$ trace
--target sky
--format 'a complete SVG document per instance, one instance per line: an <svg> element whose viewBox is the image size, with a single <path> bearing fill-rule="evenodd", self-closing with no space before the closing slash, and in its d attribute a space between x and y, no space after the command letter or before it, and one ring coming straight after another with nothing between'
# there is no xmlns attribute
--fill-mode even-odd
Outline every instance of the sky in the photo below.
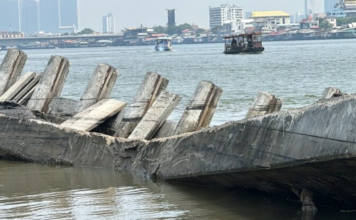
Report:
<svg viewBox="0 0 356 220"><path fill-rule="evenodd" d="M126 27L136 27L142 25L146 27L151 27L161 25L166 25L167 21L167 13L164 9L177 9L176 14L176 23L179 24L187 23L191 24L193 23L198 25L203 28L209 28L209 6L216 7L222 4L238 5L243 7L245 11L280 10L284 11L288 13L304 12L304 0L80 0L80 14L79 29L90 28L101 33L102 29L102 16L112 13L116 19L116 26L117 32L122 30Z"/></svg>

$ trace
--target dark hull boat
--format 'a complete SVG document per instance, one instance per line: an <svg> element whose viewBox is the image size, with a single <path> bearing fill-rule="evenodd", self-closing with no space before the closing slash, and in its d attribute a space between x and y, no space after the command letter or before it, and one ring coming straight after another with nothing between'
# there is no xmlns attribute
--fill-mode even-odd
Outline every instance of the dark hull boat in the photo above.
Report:
<svg viewBox="0 0 356 220"><path fill-rule="evenodd" d="M262 35L259 33L254 33L252 34L247 34L235 35L224 37L225 41L225 48L224 53L227 54L241 54L245 53L250 54L255 54L262 53L265 49L262 45Z"/></svg>

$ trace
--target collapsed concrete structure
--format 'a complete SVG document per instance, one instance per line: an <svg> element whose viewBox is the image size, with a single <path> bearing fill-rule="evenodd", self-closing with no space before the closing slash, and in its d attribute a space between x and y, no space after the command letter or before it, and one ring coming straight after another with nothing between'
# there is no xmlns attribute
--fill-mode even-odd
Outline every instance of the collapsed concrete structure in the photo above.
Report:
<svg viewBox="0 0 356 220"><path fill-rule="evenodd" d="M356 167L356 138L355 131L356 117L354 111L356 104L356 95L347 95L334 88L325 89L324 96L319 102L306 107L280 113L281 99L261 91L258 96L246 119L214 127L208 127L222 90L213 84L203 83L209 86L208 93L204 92L204 101L190 103L183 115L185 123L172 123L164 122L169 110L175 106L180 97L166 93L161 98L158 92L156 98L145 99L144 106L132 107L137 114L129 114L122 109L124 104L115 102L110 105L113 110L104 117L91 109L84 119L96 124L97 128L87 131L63 125L70 120L81 121L84 117L76 115L74 104L78 104L74 100L63 102L63 98L54 99L67 104L72 113L63 114L63 106L56 108L58 104L56 100L49 104L48 111L30 108L9 100L0 102L0 159L18 159L31 162L98 167L111 167L117 170L127 170L138 174L169 180L175 180L204 185L254 190L291 197L299 198L303 205L303 211L314 213L317 206L330 205L344 209L356 209L356 179L353 173ZM130 126L117 126L121 129L127 129L125 138L114 136L118 132L113 126L117 121L136 122L151 122L137 131ZM154 138L163 128L171 130L162 133L171 134L161 138ZM192 99L203 96L198 91L206 91L199 86ZM175 134L179 124L184 125L184 132ZM155 88L149 91L162 91L160 84L154 83ZM141 138L126 138L133 134L137 135ZM143 93L138 92L136 102ZM86 110L96 105L92 102ZM145 83L140 87L145 91ZM148 116L150 120L142 120ZM100 102L98 97L95 103Z"/></svg>

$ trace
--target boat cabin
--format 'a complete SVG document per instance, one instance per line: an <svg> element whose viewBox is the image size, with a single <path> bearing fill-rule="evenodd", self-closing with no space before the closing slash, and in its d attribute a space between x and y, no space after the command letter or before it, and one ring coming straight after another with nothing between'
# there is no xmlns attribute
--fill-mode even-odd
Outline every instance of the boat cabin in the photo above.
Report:
<svg viewBox="0 0 356 220"><path fill-rule="evenodd" d="M159 37L158 39L157 37L155 49L157 51L171 51L172 49L172 38L164 37Z"/></svg>
<svg viewBox="0 0 356 220"><path fill-rule="evenodd" d="M225 41L225 49L224 53L227 54L251 53L260 53L264 51L264 47L262 45L262 34L260 33L253 33L251 34L245 34L235 35L224 37Z"/></svg>

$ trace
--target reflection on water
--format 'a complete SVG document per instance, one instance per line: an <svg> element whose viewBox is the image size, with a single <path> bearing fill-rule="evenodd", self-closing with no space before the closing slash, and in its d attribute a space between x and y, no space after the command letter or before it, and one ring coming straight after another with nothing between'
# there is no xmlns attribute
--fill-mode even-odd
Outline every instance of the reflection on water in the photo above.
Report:
<svg viewBox="0 0 356 220"><path fill-rule="evenodd" d="M214 189L195 186L191 186L175 183L155 182L145 178L122 172L115 172L109 169L104 169L69 167L56 167L27 163L0 161L0 219L124 219L191 219L238 220L253 219L257 220L268 219L280 220L285 219L294 219L299 220L303 219L300 210L300 203L288 201L280 198L272 198L263 194L246 193L221 189ZM326 213L322 211L317 214L316 219L352 219L356 215L345 213Z"/></svg>

